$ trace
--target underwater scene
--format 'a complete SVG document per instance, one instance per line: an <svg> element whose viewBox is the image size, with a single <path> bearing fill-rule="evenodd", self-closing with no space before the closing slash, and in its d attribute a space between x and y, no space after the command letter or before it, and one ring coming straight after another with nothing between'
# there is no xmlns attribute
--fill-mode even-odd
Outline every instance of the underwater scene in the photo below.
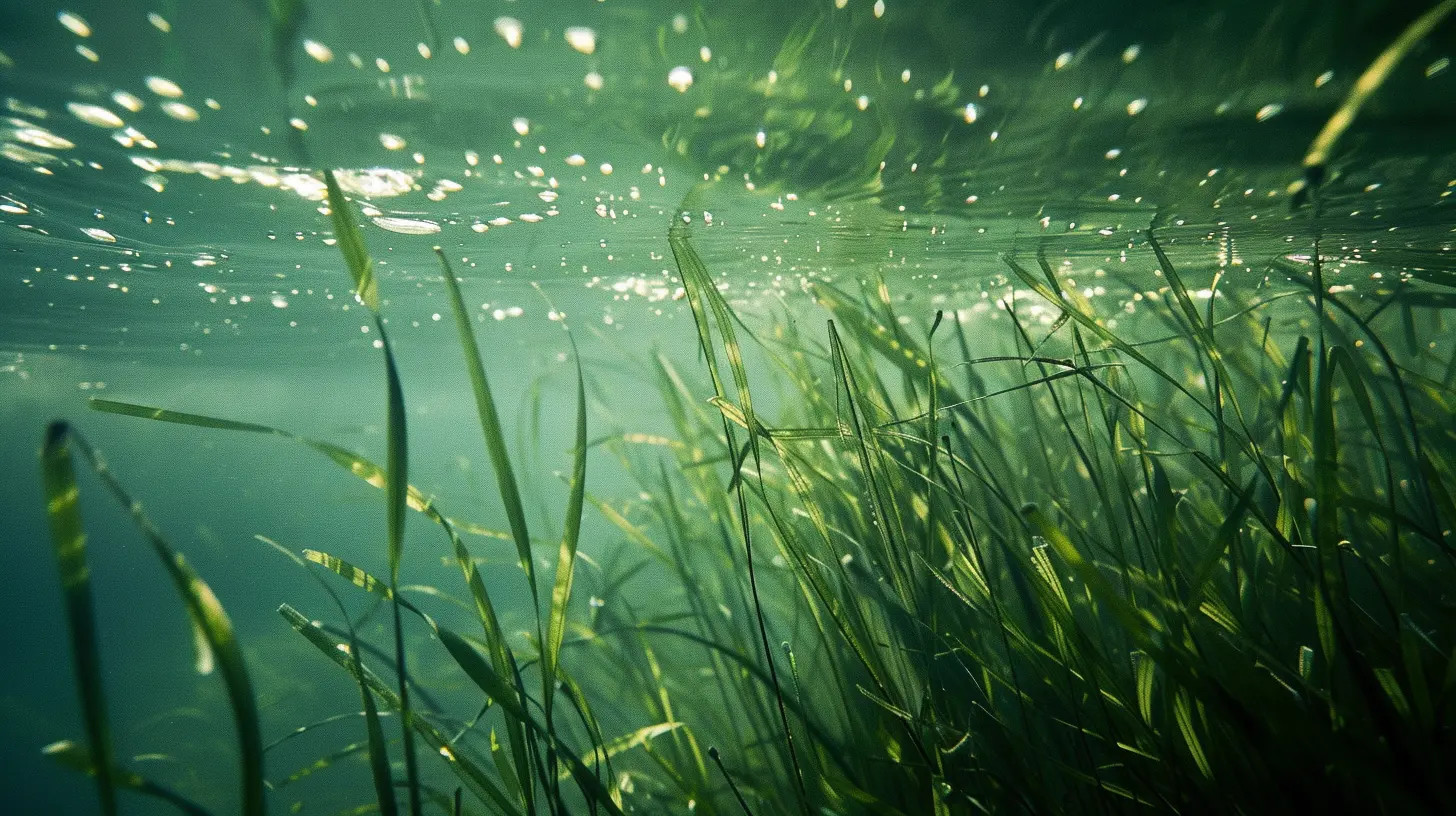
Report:
<svg viewBox="0 0 1456 816"><path fill-rule="evenodd" d="M0 505L7 556L0 602L0 812L23 814L975 814L1456 813L1456 216L1456 0L805 0L63 0L0 0Z"/></svg>

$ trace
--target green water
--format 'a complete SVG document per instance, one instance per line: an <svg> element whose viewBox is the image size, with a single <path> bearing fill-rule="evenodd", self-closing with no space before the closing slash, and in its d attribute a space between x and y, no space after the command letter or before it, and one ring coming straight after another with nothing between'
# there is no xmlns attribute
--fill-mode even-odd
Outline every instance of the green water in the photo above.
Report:
<svg viewBox="0 0 1456 816"><path fill-rule="evenodd" d="M771 383L777 361L810 372L832 393L826 322L823 283L893 309L892 328L923 341L939 311L970 338L972 356L1024 354L1005 306L1010 302L1047 359L1074 355L1065 325L1003 258L1036 270L1038 257L1128 342L1157 340L1171 328L1148 304L1173 302L1147 236L1154 233L1201 309L1261 303L1273 346L1316 331L1308 285L1319 257L1323 283L1375 323L1408 371L1450 396L1452 220L1456 23L1446 18L1404 53L1335 145L1316 189L1301 162L1365 69L1436 3L1317 0L1274 2L729 2L361 2L75 3L0 2L0 460L8 562L0 602L0 777L12 812L95 812L97 795L87 779L40 756L45 744L84 737L36 455L48 420L69 418L212 587L237 625L260 703L264 741L359 703L357 688L282 622L274 609L285 600L318 617L333 611L314 581L254 537L328 551L384 575L384 503L379 492L288 441L154 423L90 410L93 396L273 426L385 460L385 404L378 329L356 299L327 214L321 170L336 171L376 263L387 329L401 368L410 430L410 481L463 519L506 529L434 247L454 264L485 356L546 577L553 571L570 473L576 391L570 329L586 374L590 439L678 433L658 393L657 355L683 373L698 403L713 394L667 229L686 218L696 251L745 327L772 342L768 351L746 342L760 413L801 419L802 394ZM187 624L173 591L126 515L81 479L117 757L220 813L237 809L232 728L218 678L196 675ZM272 810L330 813L371 801L367 766L357 757L270 794ZM510 544L477 536L469 540L514 646L528 651L533 622ZM592 496L644 515L657 468L598 444L587 457ZM411 668L458 721L470 718L480 694L419 630ZM465 596L439 535L412 519L402 581ZM625 703L632 681L593 664L596 713L612 736L654 723ZM626 583L620 600L643 618L682 606L670 570L651 568ZM294 740L267 755L273 782L362 736L361 728ZM600 564L631 563L634 542L588 506L580 552ZM611 567L575 585L572 620L593 622ZM1032 425L1005 444L1009 462L1036 478L1039 447ZM644 781L636 812L683 812L688 803ZM777 623L775 643L812 630L802 611ZM962 350L940 333L935 354L959 378ZM386 615L375 611L360 634L388 645ZM622 760L646 781L656 766L627 752ZM734 812L721 785L705 810ZM131 797L123 813L163 806ZM810 364L783 350L801 339ZM666 663L687 649L664 639Z"/></svg>

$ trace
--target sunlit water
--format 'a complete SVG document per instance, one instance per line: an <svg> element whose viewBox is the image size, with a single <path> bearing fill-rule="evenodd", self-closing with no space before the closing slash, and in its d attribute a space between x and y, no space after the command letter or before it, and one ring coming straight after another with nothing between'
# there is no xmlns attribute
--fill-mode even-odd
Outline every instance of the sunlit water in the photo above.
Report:
<svg viewBox="0 0 1456 816"><path fill-rule="evenodd" d="M8 799L34 812L90 808L89 791L38 758L41 744L80 733L33 455L47 419L73 419L209 579L260 650L296 648L272 607L317 591L253 534L296 548L321 544L379 565L379 496L288 444L92 414L84 400L97 395L275 425L382 456L381 357L332 239L318 170L333 167L358 206L405 377L418 484L486 522L496 513L434 248L440 245L460 275L547 529L559 503L571 410L568 326L583 350L597 431L665 431L641 396L651 349L695 366L691 322L665 236L671 218L688 217L699 253L748 321L798 320L811 335L824 324L807 287L824 280L850 290L883 279L906 320L923 327L942 309L978 328L1016 288L1001 256L1044 257L1110 313L1136 311L1140 291L1159 287L1145 233L1151 228L1199 289L1220 272L1242 287L1283 291L1319 248L1330 283L1358 292L1410 282L1435 289L1451 281L1453 25L1444 25L1403 60L1340 145L1317 205L1291 206L1304 151L1363 70L1427 4L1366 2L1202 3L627 2L306 2L296 25L273 26L263 3L7 2L0 11L0 452L9 553L0 652L9 666L0 695ZM146 753L214 700L174 677L190 658L176 603L123 517L98 498L89 509L112 693L138 707L117 729L123 752ZM269 737L292 725L285 700L338 688L338 679L260 670ZM434 580L438 551L414 556L418 581ZM611 470L593 489L612 494Z"/></svg>

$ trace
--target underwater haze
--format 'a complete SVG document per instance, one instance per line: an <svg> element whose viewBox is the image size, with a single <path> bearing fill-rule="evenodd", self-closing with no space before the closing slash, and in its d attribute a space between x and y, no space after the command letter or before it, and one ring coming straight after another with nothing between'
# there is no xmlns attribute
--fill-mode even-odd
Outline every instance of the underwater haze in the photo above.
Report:
<svg viewBox="0 0 1456 816"><path fill-rule="evenodd" d="M1033 0L552 0L0 1L0 510L9 558L0 595L0 811L19 813L799 814L1456 812L1456 422L1456 217L1456 0Z"/></svg>

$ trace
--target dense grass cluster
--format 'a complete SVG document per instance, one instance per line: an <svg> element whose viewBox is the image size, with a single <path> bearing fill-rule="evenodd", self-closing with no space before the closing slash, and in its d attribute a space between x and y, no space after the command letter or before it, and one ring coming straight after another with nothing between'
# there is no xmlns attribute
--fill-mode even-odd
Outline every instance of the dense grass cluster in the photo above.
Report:
<svg viewBox="0 0 1456 816"><path fill-rule="evenodd" d="M670 439L619 427L590 443L581 373L564 536L548 545L532 538L491 391L453 272L440 256L484 436L534 612L527 638L505 633L456 520L408 484L404 398L386 334L389 457L382 467L340 447L260 426L115 402L95 402L101 410L215 429L290 436L385 491L389 501L388 574L377 577L324 551L299 556L389 604L394 642L375 650L339 603L336 627L321 627L286 603L283 617L358 685L363 734L347 755L367 758L375 788L357 791L361 810L526 814L653 812L748 813L1451 812L1456 632L1452 539L1456 426L1450 423L1456 353L1416 339L1443 337L1451 295L1402 284L1361 297L1330 294L1319 266L1277 260L1268 272L1291 283L1275 292L1224 279L1216 266L1191 289L1151 233L1133 248L1159 276L1131 314L1090 303L1045 260L1004 259L1013 283L996 312L966 324L936 314L927 331L911 331L882 283L857 294L822 284L813 293L830 321L811 337L789 320L751 328L740 321L693 247L685 216L668 237L696 324L703 369L696 377L657 355L645 363L676 429ZM91 450L59 422L46 437L46 476L87 718L88 747L58 742L54 755L95 774L106 813L119 787L165 797L192 813L202 808L121 766L110 751L70 449ZM97 469L133 512L168 567L228 686L240 735L244 812L261 813L268 798L254 696L227 617L210 591L126 497L115 476ZM440 528L459 567L470 614L447 620L427 615L398 583L405 518L411 508ZM420 703L405 654L442 646L480 693L472 711L438 711ZM334 225L362 302L378 317L377 282L347 201L329 179ZM643 499L626 502L587 490L586 450L605 445L640 480ZM600 565L577 556L582 514L599 511L622 537ZM595 604L572 594L575 581L590 582ZM550 550L555 575L537 574L536 560ZM412 618L437 644L406 637ZM645 602L631 590L651 578L655 597Z"/></svg>

